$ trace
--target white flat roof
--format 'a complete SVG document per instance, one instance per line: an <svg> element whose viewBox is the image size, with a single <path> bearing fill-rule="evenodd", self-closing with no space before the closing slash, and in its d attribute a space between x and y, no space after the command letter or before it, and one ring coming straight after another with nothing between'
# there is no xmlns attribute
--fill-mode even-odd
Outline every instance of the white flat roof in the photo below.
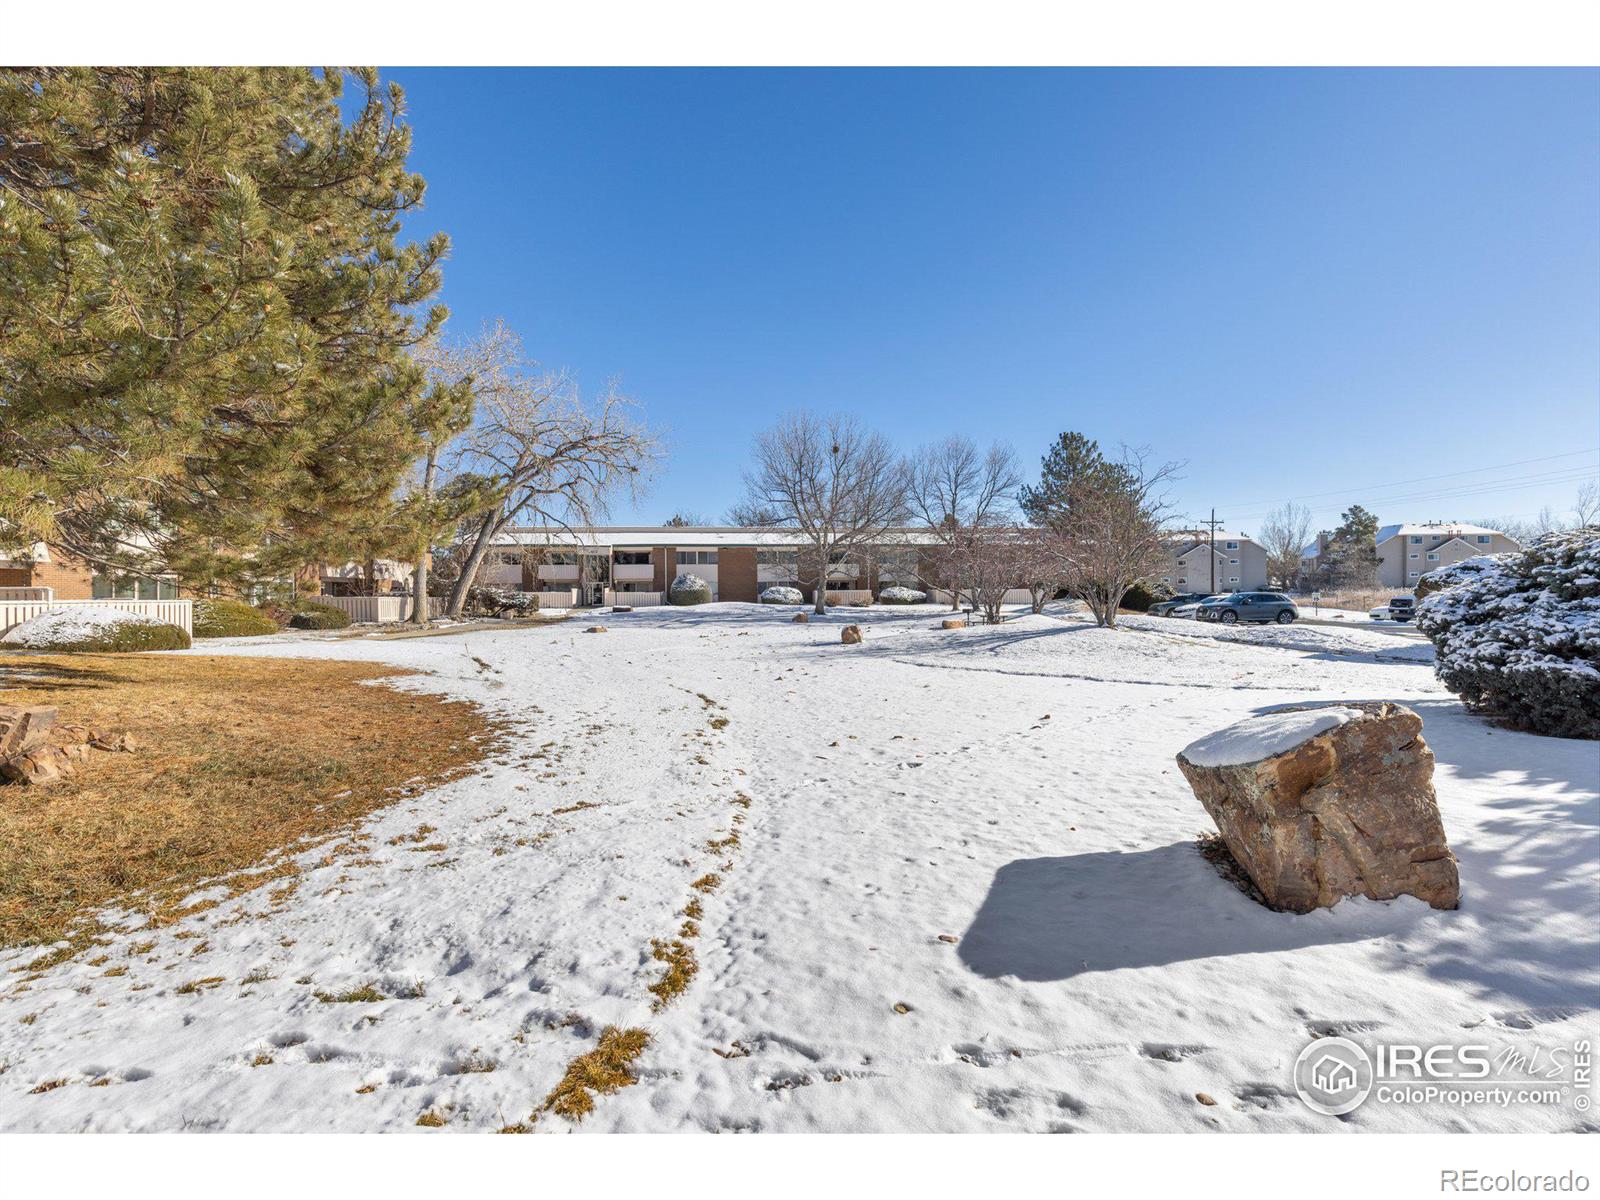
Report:
<svg viewBox="0 0 1600 1200"><path fill-rule="evenodd" d="M516 528L507 531L495 544L500 545L575 547L599 549L669 547L680 548L712 548L724 546L799 547L808 544L807 536L791 529L764 527L612 526L596 527L575 527L570 529ZM917 544L932 543L934 537L926 530L896 530L890 536L895 543Z"/></svg>

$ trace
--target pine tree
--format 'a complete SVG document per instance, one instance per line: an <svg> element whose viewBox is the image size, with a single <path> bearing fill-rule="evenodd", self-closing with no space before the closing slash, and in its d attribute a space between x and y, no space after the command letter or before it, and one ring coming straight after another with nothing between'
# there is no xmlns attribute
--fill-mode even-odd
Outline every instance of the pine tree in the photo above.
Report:
<svg viewBox="0 0 1600 1200"><path fill-rule="evenodd" d="M277 569L321 556L387 506L406 466L421 453L435 402L409 349L437 331L445 310L423 307L436 292L447 240L401 243L398 219L421 202L424 181L405 167L410 141L399 88L382 88L373 70L351 72L360 90L347 121L341 110L346 73L302 68L38 68L0 71L0 536L13 544L41 539L106 564L170 566L189 581Z"/></svg>
<svg viewBox="0 0 1600 1200"><path fill-rule="evenodd" d="M1330 536L1323 560L1326 584L1331 587L1370 587L1376 584L1378 561L1376 550L1377 517L1357 504L1341 514L1341 523Z"/></svg>
<svg viewBox="0 0 1600 1200"><path fill-rule="evenodd" d="M1022 487L1018 500L1029 521L1038 526L1059 526L1065 520L1070 494L1097 475L1118 473L1122 468L1105 460L1096 441L1076 432L1062 432L1041 461L1041 477L1037 487Z"/></svg>

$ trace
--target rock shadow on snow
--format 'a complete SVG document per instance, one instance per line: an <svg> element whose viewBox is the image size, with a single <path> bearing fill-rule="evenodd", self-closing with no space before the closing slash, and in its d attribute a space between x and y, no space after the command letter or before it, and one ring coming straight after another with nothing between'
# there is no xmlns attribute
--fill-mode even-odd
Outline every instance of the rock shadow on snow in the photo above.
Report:
<svg viewBox="0 0 1600 1200"><path fill-rule="evenodd" d="M1419 903L1365 904L1357 911L1322 911L1301 916L1270 911L1247 898L1203 860L1194 842L1187 841L1142 851L1106 852L1016 860L998 869L983 902L957 948L967 968L986 978L1014 977L1027 982L1059 981L1081 975L1370 940L1408 929L1428 911Z"/></svg>

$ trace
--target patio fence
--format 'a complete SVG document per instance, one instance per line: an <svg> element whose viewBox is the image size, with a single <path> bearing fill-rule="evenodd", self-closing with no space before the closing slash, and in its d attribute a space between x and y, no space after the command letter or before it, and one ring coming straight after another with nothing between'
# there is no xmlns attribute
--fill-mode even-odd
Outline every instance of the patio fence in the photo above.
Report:
<svg viewBox="0 0 1600 1200"><path fill-rule="evenodd" d="M15 600L0 597L0 635L18 624L48 612L79 608L114 608L134 613L182 628L187 633L193 633L193 602L189 600L140 600L126 599L72 600Z"/></svg>
<svg viewBox="0 0 1600 1200"><path fill-rule="evenodd" d="M605 594L605 605L620 605L636 607L652 607L661 606L666 603L665 593L659 591L637 592L621 592L606 588Z"/></svg>

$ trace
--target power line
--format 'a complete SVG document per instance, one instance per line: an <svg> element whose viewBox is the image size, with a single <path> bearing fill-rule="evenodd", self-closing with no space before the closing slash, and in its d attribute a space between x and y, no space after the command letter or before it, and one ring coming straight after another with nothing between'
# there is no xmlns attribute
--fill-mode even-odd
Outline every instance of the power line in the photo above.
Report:
<svg viewBox="0 0 1600 1200"><path fill-rule="evenodd" d="M1308 494L1287 498L1292 502L1336 496L1343 496L1378 490L1383 488L1399 486L1467 475L1531 464L1600 453L1600 446L1583 450L1504 463L1423 477L1406 478L1357 487L1332 489L1325 492ZM1232 507L1250 509L1261 504L1283 503L1282 498L1243 502L1235 502Z"/></svg>
<svg viewBox="0 0 1600 1200"><path fill-rule="evenodd" d="M1333 493L1344 497L1359 496L1361 501L1373 505L1387 505L1434 500L1444 500L1538 487L1547 487L1567 483L1581 483L1596 477L1592 469L1581 467L1554 472L1469 483L1457 487L1387 495L1370 495L1354 489ZM1271 509L1241 514L1242 519L1257 519L1270 515ZM1316 506L1313 511L1322 512L1340 508L1345 501Z"/></svg>

